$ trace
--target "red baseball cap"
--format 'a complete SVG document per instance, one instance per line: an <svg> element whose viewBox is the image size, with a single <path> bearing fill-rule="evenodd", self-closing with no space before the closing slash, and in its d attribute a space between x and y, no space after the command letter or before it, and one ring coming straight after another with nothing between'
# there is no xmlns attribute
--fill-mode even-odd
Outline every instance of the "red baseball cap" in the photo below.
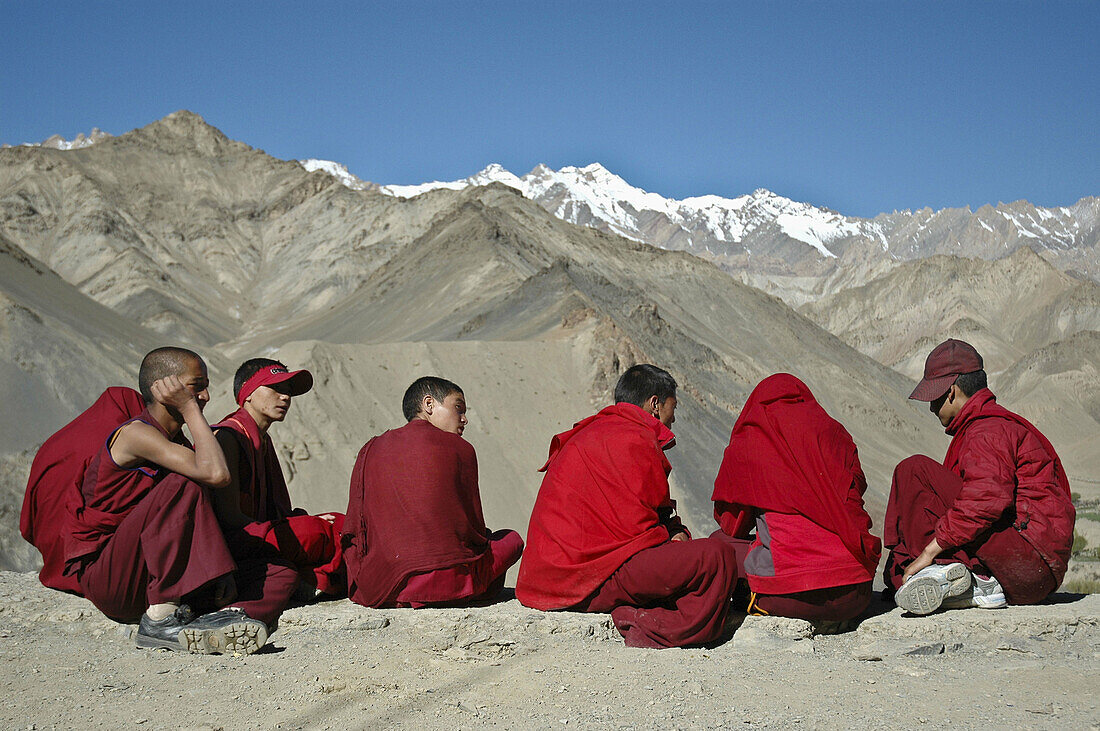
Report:
<svg viewBox="0 0 1100 731"><path fill-rule="evenodd" d="M308 392L313 387L313 376L308 370L288 371L284 366L273 364L262 368L258 371L243 384L237 396L237 404L243 406L248 397L258 388L262 386L271 386L287 382L290 388L288 395L297 396Z"/></svg>
<svg viewBox="0 0 1100 731"><path fill-rule="evenodd" d="M984 368L983 359L973 346L961 340L948 339L932 350L926 360L923 378L908 398L916 400L930 402L944 395L961 374L975 372Z"/></svg>

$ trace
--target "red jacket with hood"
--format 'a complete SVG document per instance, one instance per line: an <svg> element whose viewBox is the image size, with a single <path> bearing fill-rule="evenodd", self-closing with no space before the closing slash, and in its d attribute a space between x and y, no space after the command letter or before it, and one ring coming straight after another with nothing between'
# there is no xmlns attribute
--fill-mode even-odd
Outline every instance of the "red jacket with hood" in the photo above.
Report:
<svg viewBox="0 0 1100 731"><path fill-rule="evenodd" d="M972 541L1006 516L1018 532L1044 558L1060 584L1065 574L1072 545L1075 516L1068 479L1058 456L1050 442L1028 421L997 404L994 394L985 388L972 395L945 431L953 437L943 464L963 479L963 485L953 505L937 524L935 537L943 548L958 547Z"/></svg>
<svg viewBox="0 0 1100 731"><path fill-rule="evenodd" d="M724 532L735 538L747 538L754 522L758 532L745 560L746 577L752 591L766 594L786 594L872 581L880 554L882 542L870 533L872 522L862 504L866 483L853 439L839 422L829 416L802 381L789 374L776 374L765 379L753 390L734 427L714 486L715 516Z"/></svg>

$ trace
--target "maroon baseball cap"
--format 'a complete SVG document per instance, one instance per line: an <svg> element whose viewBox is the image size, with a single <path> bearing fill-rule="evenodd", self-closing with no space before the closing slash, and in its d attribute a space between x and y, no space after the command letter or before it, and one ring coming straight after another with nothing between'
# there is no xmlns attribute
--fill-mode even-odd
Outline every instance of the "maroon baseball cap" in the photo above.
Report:
<svg viewBox="0 0 1100 731"><path fill-rule="evenodd" d="M237 396L238 405L243 405L245 401L259 386L272 386L289 381L289 396L297 396L307 392L313 387L313 376L308 370L289 371L283 366L276 364L263 367L243 384Z"/></svg>
<svg viewBox="0 0 1100 731"><path fill-rule="evenodd" d="M923 378L908 398L921 401L930 402L944 395L961 374L975 372L984 368L982 357L971 344L960 340L948 339L932 350L926 360Z"/></svg>

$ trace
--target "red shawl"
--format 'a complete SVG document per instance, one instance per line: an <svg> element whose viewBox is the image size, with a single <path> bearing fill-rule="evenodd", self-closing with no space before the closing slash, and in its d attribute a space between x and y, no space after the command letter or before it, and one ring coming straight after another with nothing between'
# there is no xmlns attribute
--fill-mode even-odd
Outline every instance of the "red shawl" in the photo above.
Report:
<svg viewBox="0 0 1100 731"><path fill-rule="evenodd" d="M44 442L34 458L25 494L20 521L20 530L23 537L40 551L44 563L38 577L44 586L80 595L79 582L75 576L64 576L64 527L80 501L80 490L88 464L115 428L143 411L145 407L139 392L127 387L110 387L86 410Z"/></svg>
<svg viewBox="0 0 1100 731"><path fill-rule="evenodd" d="M343 537L345 562L348 570L349 598L365 606L384 606L390 603L404 580L411 575L474 562L489 549L478 485L476 454L472 446L460 436L437 428L425 420L415 419L404 426L370 439L359 453L353 471Z"/></svg>
<svg viewBox="0 0 1100 731"><path fill-rule="evenodd" d="M531 516L526 545L517 581L516 596L526 606L543 610L563 609L578 604L605 582L623 563L640 551L661 544L669 539L668 529L661 524L658 510L671 504L667 477L672 468L662 450L671 446L675 436L663 423L633 404L617 403L582 421L552 439L547 462L540 471L546 472Z"/></svg>
<svg viewBox="0 0 1100 731"><path fill-rule="evenodd" d="M231 430L240 443L239 451L247 463L247 475L242 470L240 486L240 509L243 514L258 522L274 520L290 516L293 512L290 495L270 437L260 431L253 417L242 407L214 425L213 429L225 428Z"/></svg>
<svg viewBox="0 0 1100 731"><path fill-rule="evenodd" d="M855 444L843 426L827 414L801 380L789 374L775 374L761 381L751 394L734 426L714 488L713 501L756 507L761 510L800 515L839 537L852 556L874 574L881 548L880 540L869 533L870 520L862 505L862 495L866 487Z"/></svg>

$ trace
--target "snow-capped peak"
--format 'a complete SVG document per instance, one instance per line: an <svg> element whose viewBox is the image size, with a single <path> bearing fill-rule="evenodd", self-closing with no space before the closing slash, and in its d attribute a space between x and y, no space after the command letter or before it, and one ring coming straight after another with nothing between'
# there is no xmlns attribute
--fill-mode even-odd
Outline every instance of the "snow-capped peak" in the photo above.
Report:
<svg viewBox="0 0 1100 731"><path fill-rule="evenodd" d="M45 147L65 151L85 148L105 139L111 138L112 135L94 127L88 135L79 132L73 140L67 140L60 135L55 134L40 143L22 143L22 147ZM4 148L10 145L3 145Z"/></svg>
<svg viewBox="0 0 1100 731"><path fill-rule="evenodd" d="M788 237L807 244L826 257L835 257L827 245L830 241L859 232L860 224L830 211L784 198L764 189L732 199L709 195L676 200L634 186L596 161L583 167L565 166L557 171L541 163L520 178L495 162L469 178L447 182L435 181L417 185L391 185L381 187L382 192L396 196L411 197L440 188L456 190L471 186L499 182L517 189L527 198L537 201L557 216L573 223L601 228L635 240L650 241L654 221L663 217L671 227L670 240L679 237L679 246L712 250L712 244L722 249L739 246L745 236L763 226L774 224ZM661 246L671 241L656 241Z"/></svg>
<svg viewBox="0 0 1100 731"><path fill-rule="evenodd" d="M366 188L367 184L349 171L345 165L332 161L316 159L306 159L297 161L306 171L311 172L320 170L330 175L346 187L355 190L362 190Z"/></svg>

